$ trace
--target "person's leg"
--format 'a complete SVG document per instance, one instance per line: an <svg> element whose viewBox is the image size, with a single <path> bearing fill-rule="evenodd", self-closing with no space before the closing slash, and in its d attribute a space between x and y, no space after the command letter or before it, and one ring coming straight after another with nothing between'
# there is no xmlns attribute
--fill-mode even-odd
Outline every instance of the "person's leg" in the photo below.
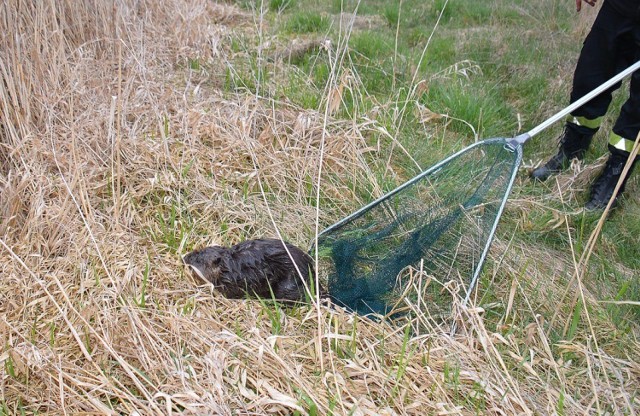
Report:
<svg viewBox="0 0 640 416"><path fill-rule="evenodd" d="M603 170L592 186L590 198L584 208L591 210L604 209L612 197L625 165L633 148L636 138L640 130L640 71L634 73L631 78L629 98L624 104L609 137L608 147L611 154ZM634 30L636 50L626 55L640 60L640 26ZM615 203L624 190L627 180L631 174L630 170L622 183L615 197ZM632 170L635 165L638 158L632 163Z"/></svg>
<svg viewBox="0 0 640 416"><path fill-rule="evenodd" d="M635 51L632 32L635 24L633 19L621 15L605 1L589 33L585 39L575 70L570 98L570 102L573 103L599 86L627 67L632 63L627 59L620 59ZM576 110L568 117L568 121L596 131L612 100L612 93L621 86L620 82L591 100Z"/></svg>
<svg viewBox="0 0 640 416"><path fill-rule="evenodd" d="M625 16L621 16L605 2L602 7L595 21L591 30L585 39L574 73L570 103L574 102L608 80L625 67L619 57L627 55L627 51L630 47L628 41L620 40L625 38L630 30L632 20ZM591 142L592 137L598 130L612 99L612 92L620 87L619 83L576 110L567 118L564 131L559 140L559 151L547 163L531 172L532 179L545 180L550 176L568 167L571 159L575 158L582 159Z"/></svg>

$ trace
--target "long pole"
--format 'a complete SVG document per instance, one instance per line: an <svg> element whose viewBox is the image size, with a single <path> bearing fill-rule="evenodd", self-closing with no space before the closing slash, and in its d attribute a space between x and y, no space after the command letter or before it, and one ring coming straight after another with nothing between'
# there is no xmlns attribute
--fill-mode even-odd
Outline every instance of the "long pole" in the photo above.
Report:
<svg viewBox="0 0 640 416"><path fill-rule="evenodd" d="M635 71L640 68L640 60L634 64L610 79L581 98L557 113L529 131L513 138L509 140L509 143L514 146L523 144L531 138L568 115L573 111L585 104Z"/></svg>

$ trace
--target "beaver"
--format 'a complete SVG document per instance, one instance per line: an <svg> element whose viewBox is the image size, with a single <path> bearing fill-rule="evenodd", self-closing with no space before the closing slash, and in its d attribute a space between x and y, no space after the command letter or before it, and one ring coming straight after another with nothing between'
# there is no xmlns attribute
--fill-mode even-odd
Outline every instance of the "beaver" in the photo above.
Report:
<svg viewBox="0 0 640 416"><path fill-rule="evenodd" d="M305 283L310 289L315 282L315 272L312 258L299 248L287 242L277 239L257 239L245 241L230 247L212 246L191 252L183 257L183 261L193 273L205 281L211 282L218 291L228 298L238 299L248 297L273 298L284 301L303 301L305 297Z"/></svg>

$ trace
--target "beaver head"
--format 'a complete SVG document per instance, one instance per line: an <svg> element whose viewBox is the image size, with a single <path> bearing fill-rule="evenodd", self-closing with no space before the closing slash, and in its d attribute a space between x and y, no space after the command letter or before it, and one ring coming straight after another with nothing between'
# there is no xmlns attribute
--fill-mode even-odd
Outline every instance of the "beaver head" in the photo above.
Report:
<svg viewBox="0 0 640 416"><path fill-rule="evenodd" d="M213 246L211 247L207 247L200 250L194 251L188 254L183 257L183 262L193 273L206 282L214 283L214 286L218 284L223 274L224 260L228 255L228 248L217 246Z"/></svg>

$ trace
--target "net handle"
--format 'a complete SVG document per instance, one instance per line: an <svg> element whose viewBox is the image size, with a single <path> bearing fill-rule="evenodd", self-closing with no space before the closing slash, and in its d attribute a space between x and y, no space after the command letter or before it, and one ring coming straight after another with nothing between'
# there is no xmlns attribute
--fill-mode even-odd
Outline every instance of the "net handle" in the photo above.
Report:
<svg viewBox="0 0 640 416"><path fill-rule="evenodd" d="M507 141L513 146L522 145L528 140L577 109L617 83L635 71L640 68L640 60L626 69L602 84L581 98L557 113L529 131L513 138Z"/></svg>

